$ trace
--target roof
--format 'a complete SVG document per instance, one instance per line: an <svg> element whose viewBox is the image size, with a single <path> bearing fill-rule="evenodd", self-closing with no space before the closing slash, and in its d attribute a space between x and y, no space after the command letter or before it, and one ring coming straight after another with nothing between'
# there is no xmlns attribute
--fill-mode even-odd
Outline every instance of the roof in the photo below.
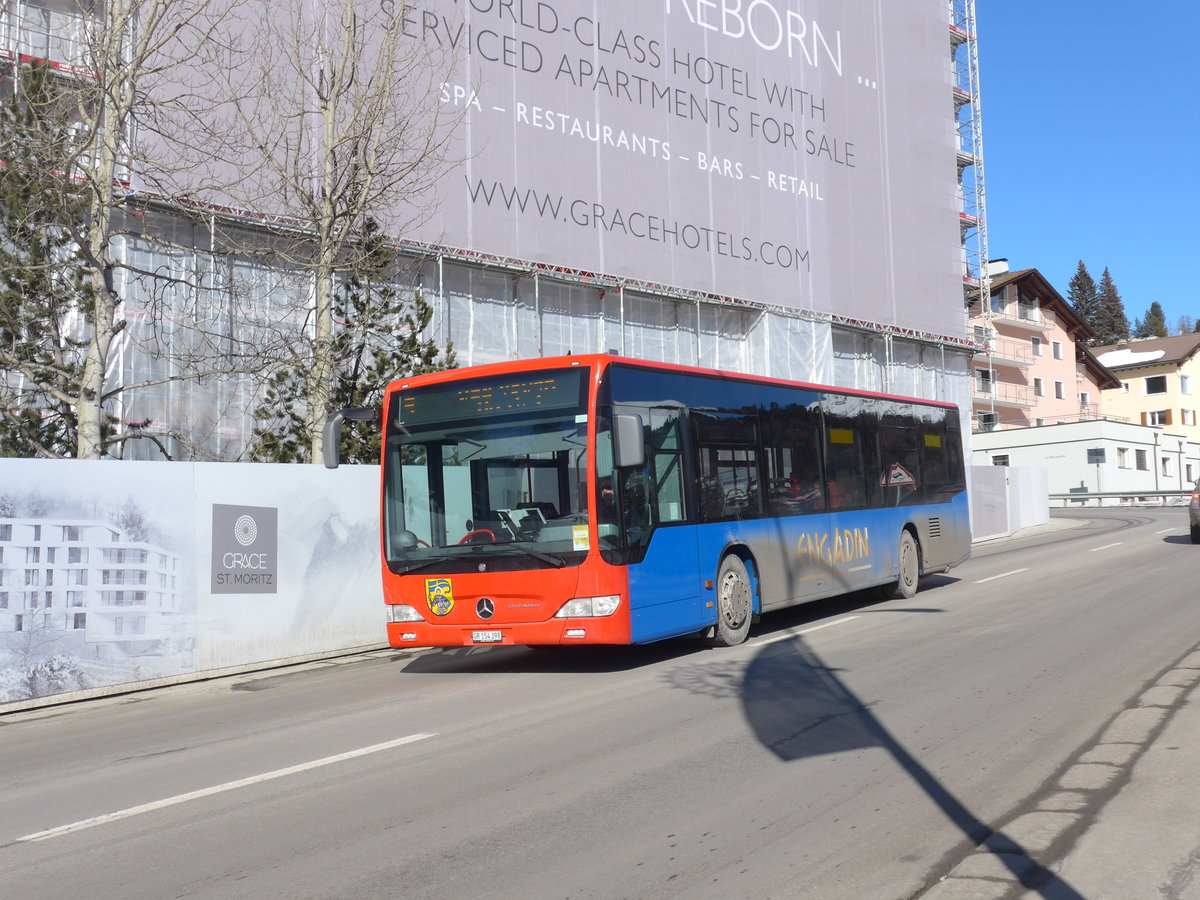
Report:
<svg viewBox="0 0 1200 900"><path fill-rule="evenodd" d="M1090 348L1101 363L1109 369L1118 370L1177 364L1184 362L1200 351L1200 333L1188 333L1169 337L1134 340L1129 342Z"/></svg>
<svg viewBox="0 0 1200 900"><path fill-rule="evenodd" d="M1038 301L1052 308L1069 334L1076 338L1083 337L1091 337L1094 333L1090 326L1083 320L1070 304L1045 278L1035 267L1000 274L990 279L990 291L994 293L1010 284L1021 282L1028 286Z"/></svg>

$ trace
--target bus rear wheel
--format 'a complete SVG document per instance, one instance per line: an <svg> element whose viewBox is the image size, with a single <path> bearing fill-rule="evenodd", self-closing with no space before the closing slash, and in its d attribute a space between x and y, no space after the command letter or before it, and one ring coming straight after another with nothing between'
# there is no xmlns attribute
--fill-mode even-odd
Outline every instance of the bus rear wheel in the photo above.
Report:
<svg viewBox="0 0 1200 900"><path fill-rule="evenodd" d="M919 547L911 532L906 529L901 532L898 550L899 578L894 582L887 586L886 593L892 599L910 599L917 594L920 571L920 556Z"/></svg>
<svg viewBox="0 0 1200 900"><path fill-rule="evenodd" d="M717 618L712 642L715 646L728 647L743 643L747 638L753 615L753 590L748 570L744 561L733 553L725 557L720 566L716 583Z"/></svg>

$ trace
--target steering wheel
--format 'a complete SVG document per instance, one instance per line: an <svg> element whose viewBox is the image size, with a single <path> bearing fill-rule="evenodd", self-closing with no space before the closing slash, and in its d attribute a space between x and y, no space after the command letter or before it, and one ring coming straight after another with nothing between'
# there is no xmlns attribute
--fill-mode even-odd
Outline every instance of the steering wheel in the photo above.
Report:
<svg viewBox="0 0 1200 900"><path fill-rule="evenodd" d="M494 532L489 529L475 529L467 533L458 543L461 545L470 543L472 538L481 535L486 535L491 543L496 543L496 537Z"/></svg>

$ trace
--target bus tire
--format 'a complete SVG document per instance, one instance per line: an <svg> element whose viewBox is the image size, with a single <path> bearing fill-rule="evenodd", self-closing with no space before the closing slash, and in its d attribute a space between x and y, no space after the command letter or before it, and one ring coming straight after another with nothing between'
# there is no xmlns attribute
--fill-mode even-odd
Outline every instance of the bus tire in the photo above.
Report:
<svg viewBox="0 0 1200 900"><path fill-rule="evenodd" d="M716 598L717 616L712 642L714 646L727 647L738 645L746 641L753 616L753 587L747 566L741 558L731 553L723 559L718 572L716 584Z"/></svg>
<svg viewBox="0 0 1200 900"><path fill-rule="evenodd" d="M898 555L899 579L887 586L887 595L892 599L910 599L917 594L920 572L920 556L919 547L911 532L906 529L901 532L898 548Z"/></svg>

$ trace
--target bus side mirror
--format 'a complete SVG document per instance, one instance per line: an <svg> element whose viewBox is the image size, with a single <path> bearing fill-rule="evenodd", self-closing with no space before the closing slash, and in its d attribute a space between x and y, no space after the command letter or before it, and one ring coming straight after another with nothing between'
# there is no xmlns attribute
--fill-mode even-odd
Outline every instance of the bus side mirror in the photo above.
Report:
<svg viewBox="0 0 1200 900"><path fill-rule="evenodd" d="M340 443L343 424L345 420L364 421L374 421L379 422L381 415L381 409L374 407L366 408L345 408L327 417L323 432L323 459L325 467L331 469L337 468L340 463Z"/></svg>
<svg viewBox="0 0 1200 900"><path fill-rule="evenodd" d="M616 468L626 468L641 467L645 461L642 417L639 415L626 414L614 416L614 464Z"/></svg>

